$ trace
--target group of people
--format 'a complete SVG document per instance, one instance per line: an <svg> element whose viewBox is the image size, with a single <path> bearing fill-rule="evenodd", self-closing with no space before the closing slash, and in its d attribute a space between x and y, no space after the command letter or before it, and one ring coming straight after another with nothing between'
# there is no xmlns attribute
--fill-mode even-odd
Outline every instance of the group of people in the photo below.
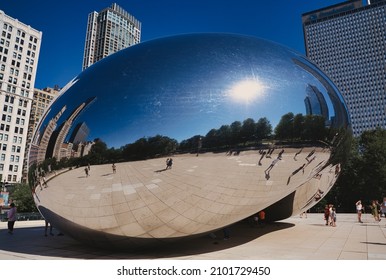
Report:
<svg viewBox="0 0 386 280"><path fill-rule="evenodd" d="M335 227L336 225L337 216L336 213L336 209L333 204L328 204L325 206L324 215L325 225L327 226L331 226Z"/></svg>
<svg viewBox="0 0 386 280"><path fill-rule="evenodd" d="M368 207L371 209L371 213L374 218L374 219L376 222L380 222L381 221L381 217L383 214L386 219L386 199L385 197L381 205L378 201L379 200L372 200L371 205ZM358 217L358 221L359 223L363 223L362 218L362 213L366 212L365 211L365 207L363 205L361 200L360 200L356 202L356 209Z"/></svg>

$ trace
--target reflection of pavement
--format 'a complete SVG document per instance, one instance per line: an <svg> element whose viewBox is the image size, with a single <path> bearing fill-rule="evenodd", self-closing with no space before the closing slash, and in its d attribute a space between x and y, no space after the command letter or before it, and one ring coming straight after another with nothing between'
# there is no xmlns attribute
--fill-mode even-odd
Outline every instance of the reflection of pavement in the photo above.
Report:
<svg viewBox="0 0 386 280"><path fill-rule="evenodd" d="M296 216L260 227L251 228L247 223L238 223L231 227L231 238L223 241L221 231L217 233L216 239L205 236L162 249L136 252L135 253L106 251L85 246L66 236L44 236L44 221L16 222L13 236L7 233L5 222L0 223L0 260L34 260L101 259L142 260L147 259L156 261L160 259L183 260L382 260L386 260L386 230L384 218L380 223L376 223L370 214L363 214L363 224L356 223L356 214L344 214L338 213L336 227L324 226L323 213L318 214L308 214L307 218L300 218ZM58 233L54 228L54 234Z"/></svg>
<svg viewBox="0 0 386 280"><path fill-rule="evenodd" d="M317 151L315 159L309 163L305 160L309 152L305 150L294 159L295 151L286 151L268 174L264 171L278 155L273 153L271 158L264 158L258 166L260 155L257 151L243 152L236 156L227 156L223 153L219 154L203 154L197 157L192 155L174 156L172 169L166 170L166 158L116 164L118 171L114 174L111 165L92 165L87 178L83 168L74 169L52 178L48 182L48 187L41 190L37 187L36 192L41 205L78 224L94 229L105 231L113 234L142 237L176 237L211 231L240 220L274 203L292 192L315 175L317 166L322 166L329 156L328 152ZM325 173L316 183L307 185L296 198L300 210L318 189L320 184L328 185L335 178L333 173L329 172L330 168L326 168ZM296 173L288 180L289 176L303 164L307 165L304 170Z"/></svg>

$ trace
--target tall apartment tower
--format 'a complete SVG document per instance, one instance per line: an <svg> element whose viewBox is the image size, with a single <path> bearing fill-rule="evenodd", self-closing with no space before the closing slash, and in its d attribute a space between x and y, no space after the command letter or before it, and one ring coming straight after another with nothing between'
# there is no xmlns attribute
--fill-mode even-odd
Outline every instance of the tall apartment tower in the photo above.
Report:
<svg viewBox="0 0 386 280"><path fill-rule="evenodd" d="M306 52L307 57L316 63L332 80L340 90L347 104L351 118L354 136L358 136L364 131L374 129L378 127L386 128L386 0L371 1L365 6L361 0L353 0L303 14L302 20Z"/></svg>
<svg viewBox="0 0 386 280"><path fill-rule="evenodd" d="M131 15L115 3L114 2L111 6L99 12L93 12L89 14L86 35L82 71L94 63L111 54L140 42L141 32L141 23L135 17Z"/></svg>
<svg viewBox="0 0 386 280"><path fill-rule="evenodd" d="M27 136L30 113L33 97L33 93L42 36L41 32L7 15L2 11L0 11L0 113L1 117L0 122L0 179L2 183L16 183L21 181Z"/></svg>

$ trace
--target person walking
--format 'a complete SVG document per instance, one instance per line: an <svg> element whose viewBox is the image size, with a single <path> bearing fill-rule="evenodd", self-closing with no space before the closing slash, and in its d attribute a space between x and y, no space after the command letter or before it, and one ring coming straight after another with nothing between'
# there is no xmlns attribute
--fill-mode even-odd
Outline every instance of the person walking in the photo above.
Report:
<svg viewBox="0 0 386 280"><path fill-rule="evenodd" d="M386 219L386 197L382 199L384 200L383 201L381 205L381 212Z"/></svg>
<svg viewBox="0 0 386 280"><path fill-rule="evenodd" d="M15 204L12 202L10 205L11 208L10 209L7 213L8 223L8 232L9 234L13 234L14 226L16 219L17 210Z"/></svg>
<svg viewBox="0 0 386 280"><path fill-rule="evenodd" d="M377 200L373 200L372 203L371 207L372 211L372 214L375 220L375 221L380 222L381 220L379 216L379 202Z"/></svg>
<svg viewBox="0 0 386 280"><path fill-rule="evenodd" d="M330 215L329 206L327 203L325 206L324 213L325 225L328 226L329 224L329 219Z"/></svg>
<svg viewBox="0 0 386 280"><path fill-rule="evenodd" d="M356 208L358 220L359 223L363 223L361 219L362 214L363 206L361 202L361 200L358 200L356 203Z"/></svg>
<svg viewBox="0 0 386 280"><path fill-rule="evenodd" d="M332 207L330 215L331 219L331 226L335 227L336 225L336 219L337 221L336 214L336 208L334 207Z"/></svg>
<svg viewBox="0 0 386 280"><path fill-rule="evenodd" d="M48 229L49 227L49 233L52 237L54 235L53 232L53 227L51 223L49 223L46 219L45 222L45 235L47 238L48 234L47 236Z"/></svg>

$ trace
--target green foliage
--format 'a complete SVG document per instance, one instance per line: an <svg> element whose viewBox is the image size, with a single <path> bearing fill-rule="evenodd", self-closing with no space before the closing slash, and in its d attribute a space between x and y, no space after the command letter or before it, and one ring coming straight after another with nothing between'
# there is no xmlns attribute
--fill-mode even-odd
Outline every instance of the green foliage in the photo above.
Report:
<svg viewBox="0 0 386 280"><path fill-rule="evenodd" d="M355 202L361 199L364 204L368 207L373 199L382 200L386 195L386 130L380 129L363 132L361 136L351 142L351 148L346 156L347 158L345 165L343 165L341 174L332 190L327 194L326 199L329 203L333 203L343 212L351 212L355 211Z"/></svg>
<svg viewBox="0 0 386 280"><path fill-rule="evenodd" d="M37 209L35 205L30 187L26 184L16 184L14 188L14 189L10 195L10 199L15 203L17 207L17 211L20 213L29 212L37 212Z"/></svg>
<svg viewBox="0 0 386 280"><path fill-rule="evenodd" d="M327 130L324 117L319 115L308 115L304 116L301 114L294 115L292 112L290 112L282 116L278 124L275 128L275 138L278 140L308 140L312 141L321 140L325 139L327 135Z"/></svg>

